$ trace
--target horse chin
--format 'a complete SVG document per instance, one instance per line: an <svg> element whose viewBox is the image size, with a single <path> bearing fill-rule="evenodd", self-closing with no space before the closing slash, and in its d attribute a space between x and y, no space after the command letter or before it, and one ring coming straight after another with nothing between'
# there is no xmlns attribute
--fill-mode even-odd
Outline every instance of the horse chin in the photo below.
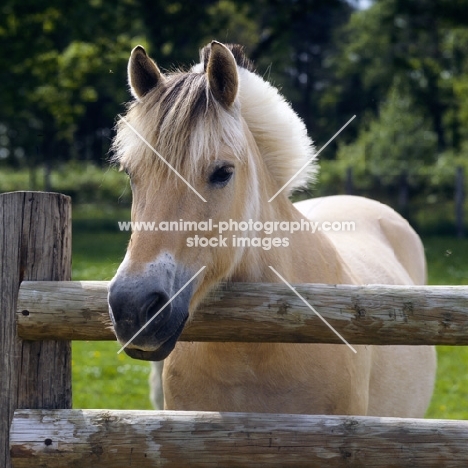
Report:
<svg viewBox="0 0 468 468"><path fill-rule="evenodd" d="M187 317L179 326L175 332L163 343L153 350L141 349L137 347L129 346L125 347L124 352L130 357L134 359L149 361L160 361L165 359L173 350L184 327Z"/></svg>

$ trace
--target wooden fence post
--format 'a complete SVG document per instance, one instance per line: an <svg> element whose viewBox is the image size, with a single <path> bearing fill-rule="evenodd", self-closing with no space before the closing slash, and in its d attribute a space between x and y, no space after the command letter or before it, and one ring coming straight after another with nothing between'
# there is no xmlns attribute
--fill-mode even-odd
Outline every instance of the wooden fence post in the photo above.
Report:
<svg viewBox="0 0 468 468"><path fill-rule="evenodd" d="M22 280L71 280L71 201L69 197L55 193L27 192L15 192L0 195L0 381L0 467L10 468L9 433L14 410L18 408L63 409L71 408L71 341L26 341L18 339L15 315L18 291Z"/></svg>

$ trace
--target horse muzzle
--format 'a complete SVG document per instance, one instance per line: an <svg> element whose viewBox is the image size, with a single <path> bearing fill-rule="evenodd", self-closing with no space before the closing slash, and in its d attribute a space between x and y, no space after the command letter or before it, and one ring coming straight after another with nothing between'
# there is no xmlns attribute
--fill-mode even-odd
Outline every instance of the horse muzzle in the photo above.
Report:
<svg viewBox="0 0 468 468"><path fill-rule="evenodd" d="M177 294L191 276L185 269L180 269L166 259L166 262L150 263L143 272L136 274L129 274L122 265L109 286L108 301L110 315L118 341L123 345L126 353L132 358L153 361L165 359L174 348L189 316L189 305L192 294L192 288L190 284Z"/></svg>

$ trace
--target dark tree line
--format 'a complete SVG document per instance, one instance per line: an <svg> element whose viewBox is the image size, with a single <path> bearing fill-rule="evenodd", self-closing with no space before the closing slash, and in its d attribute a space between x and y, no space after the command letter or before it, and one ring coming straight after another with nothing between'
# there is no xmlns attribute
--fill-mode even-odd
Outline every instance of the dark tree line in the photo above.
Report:
<svg viewBox="0 0 468 468"><path fill-rule="evenodd" d="M59 164L69 159L90 160L102 165L106 157L115 117L129 98L126 82L126 64L131 48L138 43L144 44L163 69L196 62L199 48L214 38L221 41L242 43L257 65L259 72L279 87L304 119L312 137L320 146L355 113L357 118L345 133L320 156L325 160L337 160L335 165L343 176L345 167L353 166L358 177L362 175L361 185L367 184L364 173L385 186L389 174L405 172L416 180L418 174L425 173L428 185L436 182L435 176L449 180L456 165L465 164L464 154L468 149L468 0L375 0L370 8L361 10L350 0L232 0L185 2L166 0L128 0L80 2L76 0L4 0L0 12L0 164L18 167Z"/></svg>

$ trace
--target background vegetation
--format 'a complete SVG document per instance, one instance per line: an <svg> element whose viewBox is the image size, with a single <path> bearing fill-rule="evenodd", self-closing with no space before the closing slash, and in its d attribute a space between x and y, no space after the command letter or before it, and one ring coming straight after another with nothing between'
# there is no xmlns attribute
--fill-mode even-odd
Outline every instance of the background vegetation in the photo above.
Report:
<svg viewBox="0 0 468 468"><path fill-rule="evenodd" d="M455 171L458 166L468 173L468 0L378 0L362 2L355 0L202 0L193 3L173 0L87 0L3 0L0 10L0 192L30 189L53 190L72 195L74 207L73 279L110 279L123 256L128 234L117 232L116 220L129 219L130 189L125 176L106 164L116 116L125 110L124 104L129 98L126 83L126 65L131 48L142 43L165 71L197 62L199 48L213 39L241 43L257 65L258 72L278 86L304 120L319 148L354 114L358 117L321 155L321 174L318 183L301 197L350 192L382 200L403 212L423 235L429 260L431 284L468 284L467 240L440 236L455 233ZM108 343L74 343L75 406L82 407L149 407L147 396L148 366L115 354L116 345ZM467 348L441 348L437 392L428 415L435 417L468 417Z"/></svg>
<svg viewBox="0 0 468 468"><path fill-rule="evenodd" d="M97 192L95 173L89 180L90 163L104 168L115 119L129 97L126 87L126 65L130 50L138 43L143 44L164 70L196 63L200 46L214 39L241 43L256 63L259 72L279 87L305 121L319 147L354 114L358 116L340 137L322 153L322 183L313 189L315 195L350 191L386 201L400 210L421 230L427 226L454 232L454 183L456 166L466 169L468 145L468 0L378 0L362 2L355 0L202 0L195 2L168 0L91 0L84 2L73 0L4 0L0 7L0 149L0 170L24 170L27 175L20 188L63 190L63 179L76 175L65 162L78 169L74 190L69 187L76 203L95 197L95 202L115 204L119 185L105 185ZM0 192L17 186L9 176L0 178ZM126 195L120 202L129 202Z"/></svg>

